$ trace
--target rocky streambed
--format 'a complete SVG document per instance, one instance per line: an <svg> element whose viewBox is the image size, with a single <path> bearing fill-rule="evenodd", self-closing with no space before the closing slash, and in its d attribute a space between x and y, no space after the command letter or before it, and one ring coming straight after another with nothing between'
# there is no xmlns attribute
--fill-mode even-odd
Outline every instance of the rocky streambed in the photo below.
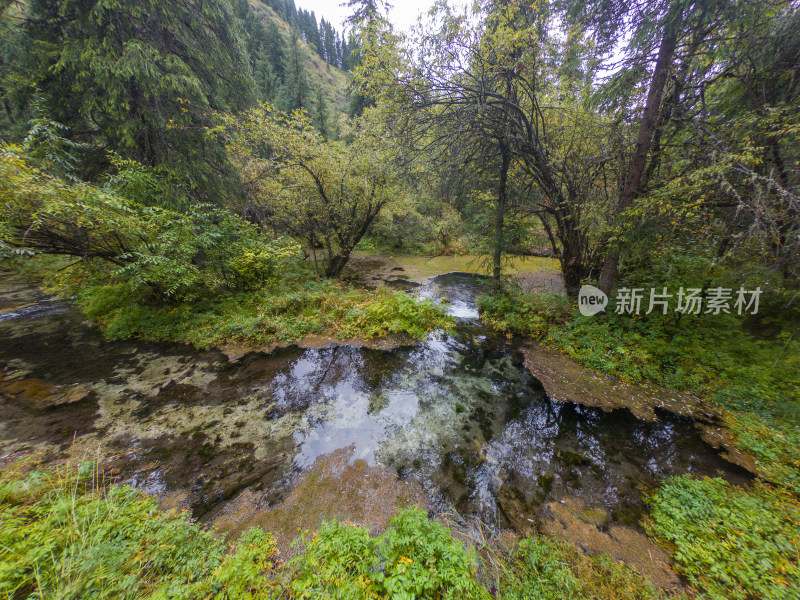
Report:
<svg viewBox="0 0 800 600"><path fill-rule="evenodd" d="M472 275L455 273L426 279L413 292L446 304L459 323L452 334L436 332L417 345L384 348L323 344L305 348L294 346L230 356L218 351L201 352L182 345L108 341L69 304L44 297L31 286L6 274L0 278L0 458L5 462L36 452L44 461L62 456L97 457L117 479L160 496L165 504L190 509L197 518L237 532L245 522L272 523L289 531L311 526L324 517L358 520L379 528L395 507L415 503L441 513L454 511L498 529L511 529L522 535L537 528L568 539L590 551L606 550L624 560L626 551L636 554L646 545L652 559L639 568L664 587L678 586L665 555L649 543L637 526L644 509L643 495L670 476L688 472L719 476L744 485L750 477L746 470L726 459L699 424L719 426L716 416L678 400L649 402L643 397L654 390L628 388L602 379L586 380L588 374L542 349L494 334L480 324L474 302L483 280Z"/></svg>

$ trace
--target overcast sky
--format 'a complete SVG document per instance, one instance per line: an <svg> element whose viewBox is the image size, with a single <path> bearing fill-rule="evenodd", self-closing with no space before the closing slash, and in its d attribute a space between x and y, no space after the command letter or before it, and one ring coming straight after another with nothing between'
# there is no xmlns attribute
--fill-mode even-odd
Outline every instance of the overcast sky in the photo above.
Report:
<svg viewBox="0 0 800 600"><path fill-rule="evenodd" d="M389 19L396 28L406 30L415 23L419 14L427 12L434 0L394 0L389 3L394 5L389 14ZM341 31L342 27L342 22L350 13L348 9L340 6L341 0L295 0L296 6L308 10L313 10L318 21L323 17ZM465 2L461 1L452 3L461 5Z"/></svg>

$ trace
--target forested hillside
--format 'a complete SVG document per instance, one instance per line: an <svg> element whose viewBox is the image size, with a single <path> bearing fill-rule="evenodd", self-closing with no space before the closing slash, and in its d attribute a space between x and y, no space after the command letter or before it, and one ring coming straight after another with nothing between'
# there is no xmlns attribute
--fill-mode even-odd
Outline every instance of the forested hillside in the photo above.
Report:
<svg viewBox="0 0 800 600"><path fill-rule="evenodd" d="M346 30L288 0L0 0L0 291L0 413L0 511L0 596L10 598L623 598L794 599L800 597L800 7L796 0L478 0L467 5L433 1L417 28L399 33L381 0L349 0ZM105 473L165 497L174 493L199 518L256 525L232 545L187 518L159 512L139 491L105 482ZM369 486L352 485L343 466L330 478L315 471L333 453L355 452L350 465ZM290 546L262 529L268 514L299 540ZM93 461L74 468L63 462L92 447Z"/></svg>
<svg viewBox="0 0 800 600"><path fill-rule="evenodd" d="M263 25L263 31L252 34L249 55L256 57L253 63L257 80L263 81L264 99L277 103L285 109L304 107L318 119L335 124L338 113L347 110L347 80L344 71L352 68L354 45L322 18L318 24L314 14L305 11L297 12L293 2L250 0L250 5L255 16ZM287 104L287 92L279 99L280 87L288 81L289 85L301 88L293 92L300 98L294 101L295 105ZM300 53L302 70L292 72L298 65L292 53Z"/></svg>

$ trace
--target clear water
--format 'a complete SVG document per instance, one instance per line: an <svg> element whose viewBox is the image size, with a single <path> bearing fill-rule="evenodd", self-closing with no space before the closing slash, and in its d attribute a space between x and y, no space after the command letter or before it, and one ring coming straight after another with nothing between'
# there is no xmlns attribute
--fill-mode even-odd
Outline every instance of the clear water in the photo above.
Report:
<svg viewBox="0 0 800 600"><path fill-rule="evenodd" d="M305 350L290 347L267 354L253 353L232 366L217 352L200 352L178 345L107 342L69 306L48 303L48 310L22 312L0 323L0 456L29 449L47 452L101 446L121 479L155 493L184 490L199 517L245 487L263 490L276 502L291 488L293 476L309 468L317 458L340 448L353 447L353 458L394 468L400 477L421 483L435 508L452 508L504 525L506 498L532 514L546 502L577 495L589 506L605 507L620 521L641 512L642 493L666 477L687 472L722 476L740 482L747 477L701 440L691 420L664 413L656 423L640 421L624 410L607 413L573 404L552 402L525 368L516 341L493 334L479 324L475 298L485 280L464 273L439 276L414 291L421 297L450 300L444 305L460 322L454 334L433 333L418 346L381 351L346 346ZM84 384L91 390L84 400L57 406L48 405L46 389L71 384Z"/></svg>

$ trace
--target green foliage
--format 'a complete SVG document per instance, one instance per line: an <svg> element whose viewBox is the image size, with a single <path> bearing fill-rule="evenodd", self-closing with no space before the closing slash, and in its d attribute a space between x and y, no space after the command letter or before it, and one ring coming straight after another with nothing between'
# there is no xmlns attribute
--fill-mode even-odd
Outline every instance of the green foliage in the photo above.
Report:
<svg viewBox="0 0 800 600"><path fill-rule="evenodd" d="M117 178L105 189L83 183L68 183L45 174L30 166L26 156L9 147L0 155L0 239L9 246L34 249L46 253L73 256L89 262L86 266L107 283L125 282L125 296L172 302L193 300L225 290L232 291L264 286L299 257L299 245L288 239L264 240L255 227L225 210L208 205L193 204L184 212L140 203L133 199L158 190L157 180L151 172L128 163ZM122 193L116 193L112 184L121 184Z"/></svg>
<svg viewBox="0 0 800 600"><path fill-rule="evenodd" d="M438 522L429 520L425 511L417 508L412 508L401 512L393 518L387 531L381 538L378 544L383 570L374 576L382 595L400 599L427 598L455 599L481 597L475 577L477 570L477 558L466 552L462 543L453 539L449 530Z"/></svg>
<svg viewBox="0 0 800 600"><path fill-rule="evenodd" d="M68 128L61 124L46 118L38 118L31 121L28 134L24 141L24 147L29 158L38 168L63 178L73 179L77 163L76 152L84 147L68 139Z"/></svg>
<svg viewBox="0 0 800 600"><path fill-rule="evenodd" d="M97 598L264 598L268 596L257 590L269 589L269 581L264 575L272 566L270 561L275 548L270 538L259 530L245 534L232 554L225 554L225 545L184 515L158 512L155 501L126 486L105 487L92 463L88 462L78 467L66 465L54 469L5 472L0 480L0 596L9 597Z"/></svg>
<svg viewBox="0 0 800 600"><path fill-rule="evenodd" d="M229 184L236 180L219 141L206 135L214 110L239 110L255 103L254 87L243 41L240 36L241 24L229 0L214 0L210 2L158 2L153 0L84 2L32 0L21 5L16 27L15 50L2 74L11 90L7 111L24 113L34 94L41 99L42 110L54 120L70 128L72 141L99 144L148 165L160 165L173 175L173 184L204 200L235 195L237 189ZM96 173L103 160L92 155L84 170Z"/></svg>
<svg viewBox="0 0 800 600"><path fill-rule="evenodd" d="M297 596L303 598L328 598L332 600L343 600L367 598L378 598L373 570L377 568L376 543L369 535L368 531L362 527L334 522L324 524L307 545L305 552L296 558L290 565L294 570L292 577L291 590Z"/></svg>
<svg viewBox="0 0 800 600"><path fill-rule="evenodd" d="M371 539L366 530L349 524L331 523L324 525L307 546L306 551L295 560L292 589L299 597L340 599L379 598L389 597L404 600L485 598L489 596L475 580L477 558L466 551L463 544L453 539L448 529L444 525L428 519L426 512L416 507L399 512L392 520L389 529L376 540Z"/></svg>
<svg viewBox="0 0 800 600"><path fill-rule="evenodd" d="M234 342L261 346L276 342L292 342L312 334L320 334L338 338L369 338L392 334L423 337L431 330L452 327L452 319L445 316L441 308L430 302L418 302L402 293L387 290L371 291L356 290L340 284L324 281L279 282L267 288L184 303L174 306L159 307L130 297L124 284L84 285L78 292L78 302L88 317L99 322L110 339L136 337L150 340L181 341L203 348Z"/></svg>
<svg viewBox="0 0 800 600"><path fill-rule="evenodd" d="M762 484L757 484L751 494L717 479L683 476L673 479L652 497L652 512L648 526L651 533L668 541L674 548L673 556L681 572L710 599L743 599L757 597L765 600L794 599L800 591L800 567L797 550L800 539L800 508L795 498Z"/></svg>
<svg viewBox="0 0 800 600"><path fill-rule="evenodd" d="M663 594L630 568L615 562L606 555L587 556L562 541L537 535L518 542L504 567L499 597L509 600L592 600L597 599L618 600L654 600L663 598Z"/></svg>
<svg viewBox="0 0 800 600"><path fill-rule="evenodd" d="M264 226L284 232L305 241L309 248L324 247L325 277L339 277L353 250L385 207L399 195L398 175L386 132L385 116L374 109L345 125L343 133L349 140L326 141L304 112L284 113L265 105L236 117L226 117L223 131L228 141L227 148L245 184L249 198L248 212L258 217Z"/></svg>
<svg viewBox="0 0 800 600"><path fill-rule="evenodd" d="M496 295L481 295L478 299L478 305L482 321L496 330L506 333L517 333L540 338L546 335L551 326L562 324L568 319L573 309L571 301L564 296L556 295L530 295L524 294L512 288Z"/></svg>
<svg viewBox="0 0 800 600"><path fill-rule="evenodd" d="M538 537L524 540L518 544L513 555L512 565L515 571L515 577L509 578L503 591L504 597L525 600L570 600L579 597L580 584L570 567L570 561L563 545L545 538Z"/></svg>
<svg viewBox="0 0 800 600"><path fill-rule="evenodd" d="M404 292L380 292L371 302L355 306L345 316L345 331L351 331L358 336L375 337L391 334L407 334L417 338L424 337L434 323L439 323L442 328L448 329L453 321L444 317L442 308L431 301L417 301Z"/></svg>
<svg viewBox="0 0 800 600"><path fill-rule="evenodd" d="M299 244L288 238L265 240L255 226L225 210L202 204L190 205L184 212L137 202L144 197L158 197L162 182L154 172L130 161L119 161L120 173L104 190L85 183L70 183L48 176L30 166L25 156L9 147L0 158L0 242L4 253L37 251L79 257L80 265L51 275L49 284L62 294L75 297L88 316L100 323L112 340L135 336L147 339L183 341L202 347L234 341L259 344L293 341L317 332L340 337L373 337L397 333L422 338L431 330L450 327L451 321L431 302L418 302L403 293L384 290L376 292L357 291L329 282L304 282Z"/></svg>

